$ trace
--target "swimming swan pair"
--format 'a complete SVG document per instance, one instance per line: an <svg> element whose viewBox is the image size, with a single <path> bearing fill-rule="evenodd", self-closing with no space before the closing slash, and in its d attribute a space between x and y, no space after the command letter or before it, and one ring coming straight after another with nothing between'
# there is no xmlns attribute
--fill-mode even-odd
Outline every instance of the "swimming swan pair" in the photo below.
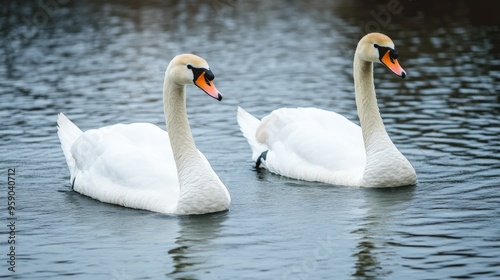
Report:
<svg viewBox="0 0 500 280"><path fill-rule="evenodd" d="M187 117L186 106L185 85L194 84L214 99L221 100L222 96L213 83L214 75L205 60L192 54L182 54L173 58L167 68L164 81L163 98L167 132L152 124L145 123L119 124L83 132L61 112L58 117L58 135L70 172L73 190L103 202L161 213L182 215L211 213L228 210L231 200L229 192L211 167L205 156L196 148ZM356 125L337 113L313 108L283 108L274 111L260 121L242 109L238 107L237 119L243 134L249 142L257 167L263 166L272 172L293 178L349 186L380 187L391 187L416 184L416 174L410 163L398 150L389 138L378 110L373 81L373 62L381 62L397 75L403 78L407 75L397 61L398 54L391 39L381 33L372 33L363 37L358 44L354 59L355 95L361 126Z"/></svg>

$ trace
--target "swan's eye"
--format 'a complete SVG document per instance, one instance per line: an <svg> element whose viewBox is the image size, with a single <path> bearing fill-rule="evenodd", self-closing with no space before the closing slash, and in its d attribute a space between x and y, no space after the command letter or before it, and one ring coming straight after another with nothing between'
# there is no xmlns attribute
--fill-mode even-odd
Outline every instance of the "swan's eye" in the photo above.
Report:
<svg viewBox="0 0 500 280"><path fill-rule="evenodd" d="M379 47L379 45L378 44L374 44L373 46L378 49Z"/></svg>
<svg viewBox="0 0 500 280"><path fill-rule="evenodd" d="M193 68L189 63L187 66L188 69L192 69Z"/></svg>

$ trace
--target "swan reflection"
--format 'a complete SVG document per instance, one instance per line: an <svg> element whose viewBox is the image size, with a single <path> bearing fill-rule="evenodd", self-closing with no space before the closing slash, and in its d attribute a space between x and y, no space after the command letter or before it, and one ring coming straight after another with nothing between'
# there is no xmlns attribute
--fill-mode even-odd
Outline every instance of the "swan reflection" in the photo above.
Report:
<svg viewBox="0 0 500 280"><path fill-rule="evenodd" d="M393 221L398 220L394 218L395 213L402 213L398 210L407 206L406 202L411 201L413 197L415 186L404 187L385 189L368 189L364 190L365 198L365 207L366 213L365 218L359 223L359 228L351 232L360 236L356 247L356 251L353 255L356 259L352 276L358 279L373 279L392 273L389 269L390 265L384 262L393 255L398 255L394 251L394 247L388 239L388 234L393 231L394 224Z"/></svg>
<svg viewBox="0 0 500 280"><path fill-rule="evenodd" d="M227 212L214 214L184 217L180 218L179 223L180 228L175 242L176 247L167 252L172 257L174 265L173 271L167 274L176 279L198 279L197 275L210 271L219 266L212 261L217 257L212 253L220 249L214 241L220 237L225 222L227 218Z"/></svg>

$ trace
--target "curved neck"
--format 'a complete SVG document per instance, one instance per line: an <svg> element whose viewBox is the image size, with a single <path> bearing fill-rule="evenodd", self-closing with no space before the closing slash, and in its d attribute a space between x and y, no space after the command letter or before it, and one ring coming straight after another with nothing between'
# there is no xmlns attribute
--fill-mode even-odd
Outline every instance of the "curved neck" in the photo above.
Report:
<svg viewBox="0 0 500 280"><path fill-rule="evenodd" d="M187 113L186 107L185 86L172 83L165 77L163 99L164 97L164 110L167 128L178 172L184 170L186 164L190 159L199 157L190 128Z"/></svg>
<svg viewBox="0 0 500 280"><path fill-rule="evenodd" d="M364 186L382 187L414 184L416 181L416 175L414 169L408 161L399 151L391 140L385 129L379 110L376 97L373 79L373 63L364 61L355 54L354 68L355 95L358 113L364 142L366 157L366 163L360 184Z"/></svg>
<svg viewBox="0 0 500 280"><path fill-rule="evenodd" d="M170 81L167 74L164 84L164 107L166 123L171 146L176 165L180 191L176 210L178 214L199 214L222 211L228 209L230 201L229 195L225 187L220 181L217 176L201 155L195 145L187 116L185 86L176 84Z"/></svg>
<svg viewBox="0 0 500 280"><path fill-rule="evenodd" d="M354 73L355 95L356 103L362 131L365 148L368 156L369 151L376 149L376 143L383 141L388 141L392 143L385 129L379 110L375 92L373 76L373 63L361 60L357 55L355 55L354 64Z"/></svg>

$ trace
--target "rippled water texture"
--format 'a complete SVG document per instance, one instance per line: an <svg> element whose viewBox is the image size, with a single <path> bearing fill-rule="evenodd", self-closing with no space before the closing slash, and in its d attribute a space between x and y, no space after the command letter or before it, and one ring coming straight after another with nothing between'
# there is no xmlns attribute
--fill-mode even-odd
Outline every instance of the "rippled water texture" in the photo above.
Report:
<svg viewBox="0 0 500 280"><path fill-rule="evenodd" d="M43 1L1 1L0 76L0 216L4 225L0 227L0 276L26 279L156 279L500 279L500 93L500 23L496 1L372 1L245 1L227 0L193 1ZM120 122L152 122L164 128L161 95L163 74L170 58L181 52L192 52L206 58L216 76L216 85L226 98L217 103L193 87L188 90L188 109L195 139L232 195L233 203L229 212L195 217L173 217L100 203L71 191L68 172L56 134L56 113L63 112L84 130ZM250 149L236 126L236 108L238 104L259 117L280 106L310 106L338 111L357 123L352 76L352 57L357 40L367 31L381 31L394 39L408 77L402 81L380 65L375 65L375 80L382 116L393 140L415 167L419 180L417 186L382 190L340 187L288 179L265 172L257 173L252 167ZM9 271L8 255L7 169L16 168L16 273Z"/></svg>

